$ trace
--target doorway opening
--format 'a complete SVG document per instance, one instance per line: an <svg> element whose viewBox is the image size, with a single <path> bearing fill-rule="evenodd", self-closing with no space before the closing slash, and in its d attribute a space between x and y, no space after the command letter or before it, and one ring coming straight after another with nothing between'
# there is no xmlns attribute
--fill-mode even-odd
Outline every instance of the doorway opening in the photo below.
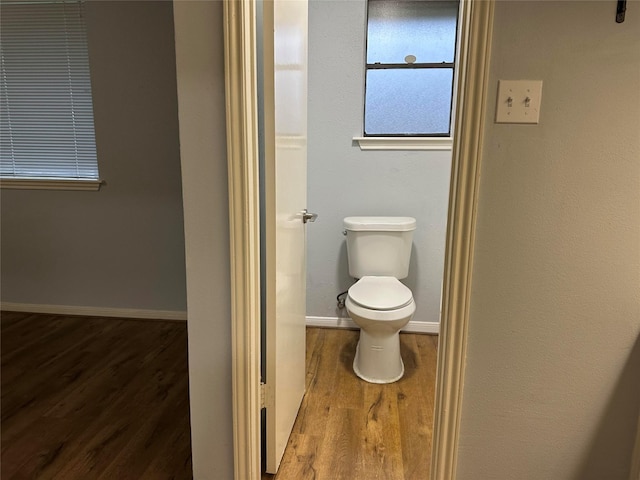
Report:
<svg viewBox="0 0 640 480"><path fill-rule="evenodd" d="M255 86L255 72L251 73L255 33L252 26L255 19L255 6L253 2L226 2L225 7L225 20L228 26L226 48L229 140L233 148L229 148L230 192L232 225L233 273L234 290L233 299L234 380L236 479L259 478L260 441L259 424L259 362L255 358L259 348L259 328L256 324L259 307L259 261L256 228L259 218L256 171L257 143L255 95L251 94ZM431 467L432 479L451 478L449 474L455 469L455 454L463 372L464 344L470 268L472 257L475 194L477 186L477 172L481 138L493 2L469 2L461 23L462 30L460 81L457 96L462 113L456 120L445 266L441 339L438 363L434 434L434 460ZM238 260L238 253L246 254ZM247 82L252 88L246 89Z"/></svg>

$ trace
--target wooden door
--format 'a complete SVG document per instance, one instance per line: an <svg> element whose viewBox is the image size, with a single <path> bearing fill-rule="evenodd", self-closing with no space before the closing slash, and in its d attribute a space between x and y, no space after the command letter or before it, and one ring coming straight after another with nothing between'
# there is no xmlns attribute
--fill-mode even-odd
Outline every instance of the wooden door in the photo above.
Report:
<svg viewBox="0 0 640 480"><path fill-rule="evenodd" d="M305 382L306 254L306 225L304 221L307 186L307 0L274 0L263 3L264 133L265 165L265 234L266 266L265 270L266 310L266 383L266 471L275 474L279 465L304 394Z"/></svg>

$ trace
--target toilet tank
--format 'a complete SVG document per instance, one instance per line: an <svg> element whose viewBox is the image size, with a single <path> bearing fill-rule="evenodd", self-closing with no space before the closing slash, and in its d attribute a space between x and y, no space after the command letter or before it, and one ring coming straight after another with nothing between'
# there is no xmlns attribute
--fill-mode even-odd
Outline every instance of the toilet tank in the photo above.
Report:
<svg viewBox="0 0 640 480"><path fill-rule="evenodd" d="M411 217L379 217L362 216L358 217L348 217L343 220L347 239L347 247L349 270L350 275L355 278L361 278L368 275L373 276L392 276L399 279L407 278L411 253L413 233L416 227L416 220Z"/></svg>

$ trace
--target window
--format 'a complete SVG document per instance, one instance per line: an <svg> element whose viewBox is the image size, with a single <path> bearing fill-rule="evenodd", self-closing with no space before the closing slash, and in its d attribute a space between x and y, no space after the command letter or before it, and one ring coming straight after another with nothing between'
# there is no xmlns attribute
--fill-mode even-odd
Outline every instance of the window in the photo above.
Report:
<svg viewBox="0 0 640 480"><path fill-rule="evenodd" d="M451 119L459 1L403 0L369 0L368 4L364 132L365 136L449 137L451 133Z"/></svg>
<svg viewBox="0 0 640 480"><path fill-rule="evenodd" d="M79 183L99 185L94 129L88 54L82 2L4 1L0 5L0 174L3 186L28 183L35 184L43 180L61 180L67 184Z"/></svg>

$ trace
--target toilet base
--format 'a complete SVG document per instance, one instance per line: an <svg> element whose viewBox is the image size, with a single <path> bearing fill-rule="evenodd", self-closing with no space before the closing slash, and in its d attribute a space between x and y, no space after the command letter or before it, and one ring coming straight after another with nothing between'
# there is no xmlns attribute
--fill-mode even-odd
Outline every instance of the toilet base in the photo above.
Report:
<svg viewBox="0 0 640 480"><path fill-rule="evenodd" d="M399 332L391 335L372 335L361 329L360 334L360 338L357 345L353 366L354 373L360 378L370 383L383 384L396 382L402 378L404 374L404 366L400 352Z"/></svg>

